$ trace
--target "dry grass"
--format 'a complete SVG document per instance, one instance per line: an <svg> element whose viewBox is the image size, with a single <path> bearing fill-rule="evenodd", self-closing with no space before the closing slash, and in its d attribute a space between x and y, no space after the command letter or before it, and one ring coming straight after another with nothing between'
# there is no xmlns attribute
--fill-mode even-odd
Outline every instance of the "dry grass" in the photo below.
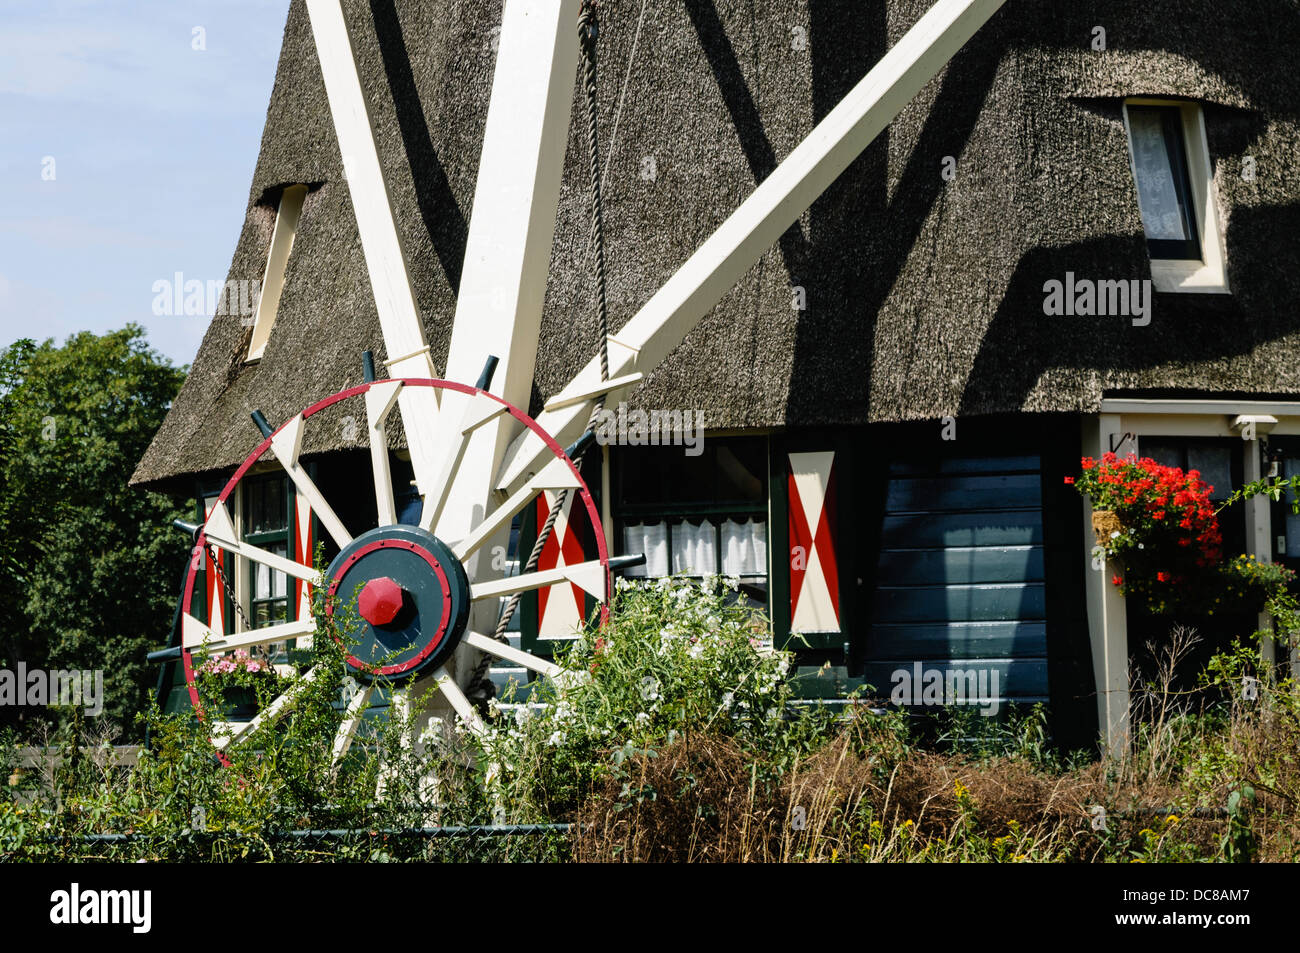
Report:
<svg viewBox="0 0 1300 953"><path fill-rule="evenodd" d="M1300 712L1293 684L1262 685L1258 698L1225 698L1224 687L1196 692L1174 690L1174 673L1195 644L1195 633L1179 629L1158 653L1154 675L1135 689L1132 750L1124 756L1067 768L1020 753L981 757L908 748L869 715L854 718L812 754L797 761L778 778L769 760L727 738L698 735L626 762L623 771L583 805L574 858L589 861L769 862L855 860L1015 860L1098 861L1235 859L1230 842L1250 844L1246 855L1256 860L1295 861L1300 858ZM1230 793L1249 785L1256 793L1253 809L1230 820L1225 808ZM1094 823L1098 810L1106 812L1104 830Z"/></svg>

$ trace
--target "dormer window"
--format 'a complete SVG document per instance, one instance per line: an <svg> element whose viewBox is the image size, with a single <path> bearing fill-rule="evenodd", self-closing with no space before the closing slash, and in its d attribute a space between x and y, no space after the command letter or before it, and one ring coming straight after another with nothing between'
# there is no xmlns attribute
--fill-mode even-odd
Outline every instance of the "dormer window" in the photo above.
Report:
<svg viewBox="0 0 1300 953"><path fill-rule="evenodd" d="M1133 160L1141 210L1148 246L1152 259L1175 259L1200 260L1201 253L1182 129L1181 111L1175 107L1133 105L1128 108L1128 114Z"/></svg>
<svg viewBox="0 0 1300 953"><path fill-rule="evenodd" d="M1203 113L1197 104L1132 98L1125 103L1124 113L1138 200L1151 261L1153 283L1158 292L1227 293L1223 249L1213 195L1213 176L1207 148Z"/></svg>
<svg viewBox="0 0 1300 953"><path fill-rule="evenodd" d="M253 331L246 360L253 361L261 359L273 328L284 283L285 273L307 189L307 185L290 185L283 190L279 204L260 296L253 324Z"/></svg>

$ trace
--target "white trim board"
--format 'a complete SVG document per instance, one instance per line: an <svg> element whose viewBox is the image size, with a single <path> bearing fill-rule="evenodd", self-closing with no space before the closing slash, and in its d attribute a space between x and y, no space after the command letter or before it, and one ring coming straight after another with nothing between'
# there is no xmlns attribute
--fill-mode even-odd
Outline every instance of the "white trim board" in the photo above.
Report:
<svg viewBox="0 0 1300 953"><path fill-rule="evenodd" d="M1290 416L1300 417L1300 401L1267 401L1244 399L1240 400L1204 398L1180 399L1154 399L1110 398L1101 400L1100 414L1166 414L1229 415L1233 417L1243 414L1256 415L1272 415L1280 419Z"/></svg>

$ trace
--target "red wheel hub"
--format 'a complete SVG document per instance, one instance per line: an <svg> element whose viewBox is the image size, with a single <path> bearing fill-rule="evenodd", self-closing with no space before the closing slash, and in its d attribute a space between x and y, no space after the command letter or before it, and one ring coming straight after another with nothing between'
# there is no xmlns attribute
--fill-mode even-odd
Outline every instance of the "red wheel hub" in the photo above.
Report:
<svg viewBox="0 0 1300 953"><path fill-rule="evenodd" d="M403 589L389 577L380 577L371 580L365 584L358 597L358 608L361 615L370 625L379 626L386 625L393 621L403 607Z"/></svg>

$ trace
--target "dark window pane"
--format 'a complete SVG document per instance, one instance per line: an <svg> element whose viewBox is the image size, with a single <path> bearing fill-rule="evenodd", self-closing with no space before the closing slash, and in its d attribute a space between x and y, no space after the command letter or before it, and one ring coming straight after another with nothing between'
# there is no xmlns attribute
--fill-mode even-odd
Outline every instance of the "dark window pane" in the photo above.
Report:
<svg viewBox="0 0 1300 953"><path fill-rule="evenodd" d="M661 455L666 479L665 495L667 502L681 504L706 504L715 502L714 474L716 450L706 442L703 452L697 456L687 456L682 448L676 447L656 448L655 452Z"/></svg>
<svg viewBox="0 0 1300 953"><path fill-rule="evenodd" d="M1151 458L1161 465L1186 469L1186 460L1185 445L1183 441L1151 439L1143 437L1140 443L1141 456Z"/></svg>
<svg viewBox="0 0 1300 953"><path fill-rule="evenodd" d="M1232 447L1220 445L1189 444L1187 452L1187 470L1198 470L1203 481L1213 488L1210 495L1212 500L1224 500L1232 496L1235 489L1232 472L1233 458Z"/></svg>
<svg viewBox="0 0 1300 953"><path fill-rule="evenodd" d="M246 532L251 533L282 532L288 529L288 518L285 485L286 477L273 477L248 482L244 485Z"/></svg>
<svg viewBox="0 0 1300 953"><path fill-rule="evenodd" d="M613 451L617 456L621 487L620 503L637 505L664 502L664 476L661 465L662 459L659 448L617 447Z"/></svg>
<svg viewBox="0 0 1300 953"><path fill-rule="evenodd" d="M1285 514L1285 555L1289 558L1300 558L1300 515L1292 512L1291 507L1295 500L1296 495L1294 491L1288 491L1285 498L1286 505ZM1283 463L1282 474L1285 478L1300 476L1300 457L1288 456Z"/></svg>
<svg viewBox="0 0 1300 953"><path fill-rule="evenodd" d="M719 444L716 448L716 471L718 483L717 498L719 502L753 502L760 505L765 501L766 467L765 442L761 439L745 439Z"/></svg>

